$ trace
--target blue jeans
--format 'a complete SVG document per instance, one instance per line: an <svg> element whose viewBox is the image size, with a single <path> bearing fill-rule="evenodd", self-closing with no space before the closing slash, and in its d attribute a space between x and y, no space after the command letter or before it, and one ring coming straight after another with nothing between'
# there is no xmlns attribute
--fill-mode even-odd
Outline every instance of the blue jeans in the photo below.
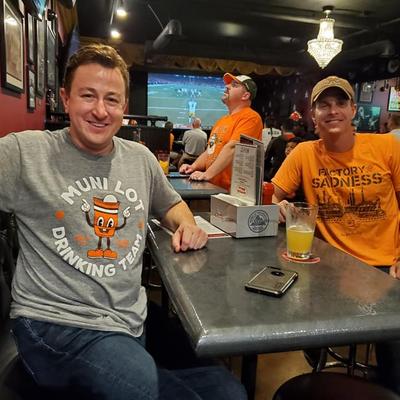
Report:
<svg viewBox="0 0 400 400"><path fill-rule="evenodd" d="M378 342L375 344L376 348L375 352L376 352L377 365L378 379L380 383L397 393L400 394L400 340L390 340L392 341ZM389 274L390 267L380 267L381 270Z"/></svg>
<svg viewBox="0 0 400 400"><path fill-rule="evenodd" d="M73 393L74 397L79 399L114 400L234 400L248 399L244 388L231 373L221 366L204 367L171 371L158 368L150 354L144 349L144 337L135 338L123 333L98 331L54 324L21 317L13 321L13 332L21 358L26 368L41 387Z"/></svg>

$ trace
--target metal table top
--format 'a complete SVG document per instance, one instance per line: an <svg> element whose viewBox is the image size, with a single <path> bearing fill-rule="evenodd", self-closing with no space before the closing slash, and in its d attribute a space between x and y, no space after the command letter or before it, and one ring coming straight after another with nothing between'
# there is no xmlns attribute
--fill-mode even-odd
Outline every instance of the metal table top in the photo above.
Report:
<svg viewBox="0 0 400 400"><path fill-rule="evenodd" d="M198 356L221 356L238 354L244 355L366 342L400 338L400 283L383 272L364 264L318 239L314 239L313 252L322 259L318 264L299 264L285 261L281 256L286 244L284 228L280 228L278 236L252 239L210 239L205 249L199 251L175 254L170 247L170 236L155 228L155 242L149 241L150 250L160 272L162 280ZM276 298L245 291L244 284L266 264L294 270L299 273L299 278L283 297Z"/></svg>
<svg viewBox="0 0 400 400"><path fill-rule="evenodd" d="M187 178L168 178L169 181L174 188L181 196L184 200L191 199L209 199L211 195L221 193L228 193L225 189L215 185L209 182L203 181L192 181Z"/></svg>

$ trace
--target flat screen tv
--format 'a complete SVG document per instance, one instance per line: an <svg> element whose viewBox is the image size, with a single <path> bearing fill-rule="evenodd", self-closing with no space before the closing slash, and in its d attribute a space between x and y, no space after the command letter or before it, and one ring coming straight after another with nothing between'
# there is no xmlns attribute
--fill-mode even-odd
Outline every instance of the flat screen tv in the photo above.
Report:
<svg viewBox="0 0 400 400"><path fill-rule="evenodd" d="M388 111L391 111L396 112L400 111L400 91L398 91L394 88L396 87L390 87L390 89L388 101Z"/></svg>
<svg viewBox="0 0 400 400"><path fill-rule="evenodd" d="M148 73L147 99L148 115L152 115L167 116L169 120L174 123L174 128L180 128L185 129L190 128L193 117L198 117L202 120L202 129L211 129L215 122L228 112L221 99L225 87L221 77L213 76L185 74L181 73Z"/></svg>

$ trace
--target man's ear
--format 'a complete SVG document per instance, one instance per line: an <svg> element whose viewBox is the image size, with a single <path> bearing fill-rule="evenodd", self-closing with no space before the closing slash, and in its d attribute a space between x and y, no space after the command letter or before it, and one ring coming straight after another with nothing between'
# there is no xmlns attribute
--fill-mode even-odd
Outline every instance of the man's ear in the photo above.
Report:
<svg viewBox="0 0 400 400"><path fill-rule="evenodd" d="M357 110L357 106L356 104L352 102L353 112L353 119L356 115Z"/></svg>
<svg viewBox="0 0 400 400"><path fill-rule="evenodd" d="M68 113L69 111L69 95L68 95L66 90L63 86L60 90L60 96L62 100L64 108L65 113Z"/></svg>
<svg viewBox="0 0 400 400"><path fill-rule="evenodd" d="M243 95L242 98L244 100L251 100L251 93L246 91Z"/></svg>

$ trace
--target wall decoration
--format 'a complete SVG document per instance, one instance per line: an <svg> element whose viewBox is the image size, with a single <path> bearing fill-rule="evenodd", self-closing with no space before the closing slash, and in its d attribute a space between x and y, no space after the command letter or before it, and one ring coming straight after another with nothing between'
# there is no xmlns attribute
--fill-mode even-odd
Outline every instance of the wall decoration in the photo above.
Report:
<svg viewBox="0 0 400 400"><path fill-rule="evenodd" d="M45 84L45 56L46 30L45 32L46 21L42 20L37 20L36 23L37 52L36 53L36 90L37 96L41 98L44 96Z"/></svg>
<svg viewBox="0 0 400 400"><path fill-rule="evenodd" d="M387 110L393 112L399 112L400 110L400 92L394 87L390 87L390 90L388 98L388 105Z"/></svg>
<svg viewBox="0 0 400 400"><path fill-rule="evenodd" d="M31 70L29 66L27 68L27 106L29 110L33 111L36 107L36 77L34 71Z"/></svg>
<svg viewBox="0 0 400 400"><path fill-rule="evenodd" d="M381 110L381 107L377 106L373 106L368 104L363 104L359 103L357 107L357 112L356 116L353 120L353 122L356 127L357 132L379 132L379 122Z"/></svg>
<svg viewBox="0 0 400 400"><path fill-rule="evenodd" d="M1 59L1 71L2 85L7 88L17 92L22 92L24 89L24 39L22 18L19 12L14 9L9 0L0 0L1 8L1 16L0 21L3 21L3 25L1 28L1 36L0 38L2 54Z"/></svg>
<svg viewBox="0 0 400 400"><path fill-rule="evenodd" d="M56 35L48 24L47 28L46 43L46 57L47 61L46 65L47 67L46 69L47 87L54 90L56 85Z"/></svg>
<svg viewBox="0 0 400 400"><path fill-rule="evenodd" d="M34 61L36 34L35 36L34 25L34 19L32 15L28 13L26 13L26 26L27 42L26 40L27 46L27 59L28 63L33 64L34 64L35 60Z"/></svg>
<svg viewBox="0 0 400 400"><path fill-rule="evenodd" d="M367 103L371 103L372 101L374 89L374 84L371 82L366 82L361 85L361 89L359 95L359 101L362 102Z"/></svg>

